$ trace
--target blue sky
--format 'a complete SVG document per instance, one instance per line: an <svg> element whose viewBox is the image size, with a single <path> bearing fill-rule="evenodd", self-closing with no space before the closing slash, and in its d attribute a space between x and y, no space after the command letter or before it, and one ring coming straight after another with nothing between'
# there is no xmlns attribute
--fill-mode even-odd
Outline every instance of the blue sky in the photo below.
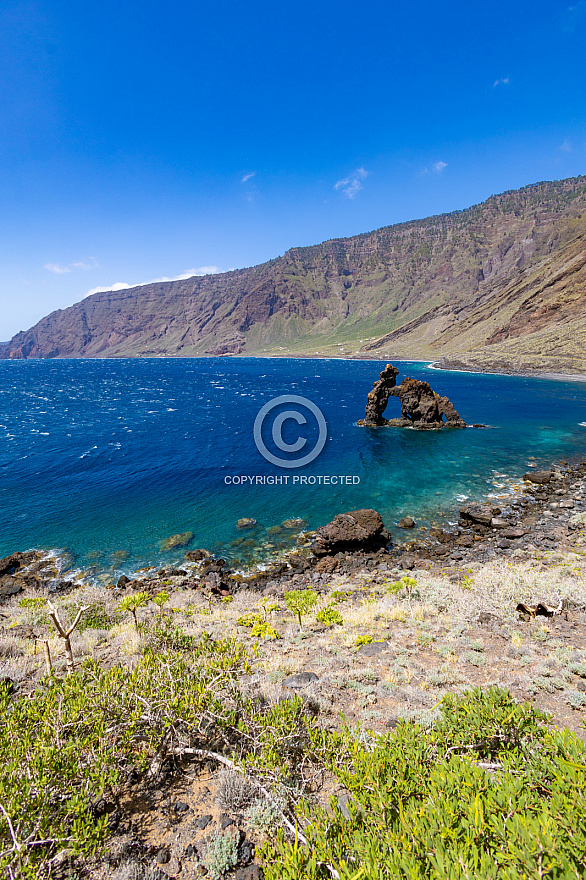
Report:
<svg viewBox="0 0 586 880"><path fill-rule="evenodd" d="M354 234L396 222L469 206L495 193L545 179L556 179L586 173L586 0L571 4L556 1L460 3L299 0L294 3L101 0L100 4L66 0L0 0L0 340L6 340L55 308L64 308L96 289L258 264L292 247Z"/></svg>

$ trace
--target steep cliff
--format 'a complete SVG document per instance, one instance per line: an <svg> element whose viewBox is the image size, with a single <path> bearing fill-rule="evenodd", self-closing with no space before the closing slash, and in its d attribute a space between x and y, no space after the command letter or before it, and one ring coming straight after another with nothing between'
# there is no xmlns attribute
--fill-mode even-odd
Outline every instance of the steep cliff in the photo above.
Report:
<svg viewBox="0 0 586 880"><path fill-rule="evenodd" d="M67 309L56 311L0 348L0 358L16 358L228 355L233 354L353 354L366 357L477 357L479 369L492 359L508 363L534 360L550 349L558 368L586 369L586 356L579 351L586 327L586 177L537 184L496 196L467 210L391 226L353 237L288 251L285 255L258 266L218 275L147 285L126 290L96 294Z"/></svg>

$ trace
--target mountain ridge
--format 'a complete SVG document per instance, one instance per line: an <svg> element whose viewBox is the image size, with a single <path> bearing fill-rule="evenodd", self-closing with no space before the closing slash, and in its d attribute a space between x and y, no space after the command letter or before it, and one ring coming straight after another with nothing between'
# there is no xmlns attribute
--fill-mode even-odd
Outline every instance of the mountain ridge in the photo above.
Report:
<svg viewBox="0 0 586 880"><path fill-rule="evenodd" d="M586 176L551 182L545 181L496 195L470 208L401 223L315 245L293 248L266 263L225 273L97 293L68 308L50 314L0 348L0 358L197 356L244 355L310 355L450 359L481 369L497 362L502 369L566 370L586 373L586 355L580 353L580 339L586 340Z"/></svg>

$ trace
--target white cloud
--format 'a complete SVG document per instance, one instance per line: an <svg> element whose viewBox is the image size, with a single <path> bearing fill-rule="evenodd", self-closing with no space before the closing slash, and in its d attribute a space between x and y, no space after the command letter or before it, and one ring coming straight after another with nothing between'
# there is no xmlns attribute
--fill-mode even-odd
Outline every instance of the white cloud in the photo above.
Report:
<svg viewBox="0 0 586 880"><path fill-rule="evenodd" d="M225 272L234 271L234 267L227 270L218 267L214 265L197 267L175 276L162 276L145 282L141 282L134 284L129 284L125 282L117 282L109 286L99 286L91 289L85 295L86 297L97 293L103 292L116 291L158 283L171 281L184 280L197 276L221 274Z"/></svg>
<svg viewBox="0 0 586 880"><path fill-rule="evenodd" d="M47 263L43 265L45 269L55 274L64 274L70 272L71 268L68 266L63 266L53 263Z"/></svg>
<svg viewBox="0 0 586 880"><path fill-rule="evenodd" d="M347 177L336 182L334 186L335 191L340 190L350 199L353 199L358 192L363 188L361 181L365 179L368 175L368 173L362 166L353 172Z"/></svg>
<svg viewBox="0 0 586 880"><path fill-rule="evenodd" d="M254 172L251 172L245 173L241 179L241 183L245 183L252 179L252 178L256 176L256 172L252 171Z"/></svg>
<svg viewBox="0 0 586 880"><path fill-rule="evenodd" d="M567 139L566 138L559 148L560 151L568 153L572 152L573 148L572 143Z"/></svg>
<svg viewBox="0 0 586 880"><path fill-rule="evenodd" d="M437 174L441 174L449 164L441 160L439 160L430 166L427 166L418 174L423 175L429 174L431 172Z"/></svg>
<svg viewBox="0 0 586 880"><path fill-rule="evenodd" d="M121 290L130 288L132 286L124 282L117 282L109 286L99 286L91 289L87 292L85 296L89 296L96 293Z"/></svg>
<svg viewBox="0 0 586 880"><path fill-rule="evenodd" d="M508 85L510 82L509 76L504 78L498 79L493 83L493 87L497 87L500 85Z"/></svg>
<svg viewBox="0 0 586 880"><path fill-rule="evenodd" d="M61 265L54 263L47 263L43 265L45 269L55 274L65 274L71 272L73 269L88 270L98 267L98 264L95 258L91 257L89 262L83 261L78 261L65 265Z"/></svg>
<svg viewBox="0 0 586 880"><path fill-rule="evenodd" d="M225 270L213 265L208 266L196 267L172 277L162 276L134 286L142 286L148 284L171 281L184 280L196 276L200 276L220 274L226 271L233 271L231 270Z"/></svg>

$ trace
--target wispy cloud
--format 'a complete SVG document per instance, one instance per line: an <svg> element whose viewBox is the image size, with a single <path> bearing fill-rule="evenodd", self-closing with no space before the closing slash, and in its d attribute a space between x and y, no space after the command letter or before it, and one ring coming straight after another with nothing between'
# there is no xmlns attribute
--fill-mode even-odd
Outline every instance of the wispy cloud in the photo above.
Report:
<svg viewBox="0 0 586 880"><path fill-rule="evenodd" d="M65 274L70 272L75 269L84 270L88 270L99 267L97 261L93 257L88 261L76 261L65 265L49 262L43 265L46 270L58 275Z"/></svg>
<svg viewBox="0 0 586 880"><path fill-rule="evenodd" d="M573 146L571 142L567 139L565 139L558 149L563 152L568 153L572 152L573 150Z"/></svg>
<svg viewBox="0 0 586 880"><path fill-rule="evenodd" d="M582 1L572 6L567 7L562 23L562 29L567 32L572 33L574 32L586 14L586 0L580 0Z"/></svg>
<svg viewBox="0 0 586 880"><path fill-rule="evenodd" d="M442 174L444 170L448 167L448 163L441 160L438 160L430 166L426 166L420 174L424 175L431 173L438 174Z"/></svg>
<svg viewBox="0 0 586 880"><path fill-rule="evenodd" d="M45 269L57 275L69 273L71 270L71 266L62 266L58 264L52 263L47 263L43 265Z"/></svg>
<svg viewBox="0 0 586 880"><path fill-rule="evenodd" d="M241 179L241 183L245 183L252 179L252 178L256 176L256 172L252 171L253 172L248 172L243 175Z"/></svg>
<svg viewBox="0 0 586 880"><path fill-rule="evenodd" d="M359 167L347 177L336 182L334 188L336 191L341 190L349 199L353 199L359 191L363 189L362 181L368 176L368 172L363 167Z"/></svg>
<svg viewBox="0 0 586 880"><path fill-rule="evenodd" d="M213 265L193 268L175 276L163 276L146 281L133 284L129 284L125 282L117 282L108 286L100 286L92 288L86 293L86 297L96 293L122 290L156 283L183 280L196 276L214 275L235 270L233 268L227 269L223 269Z"/></svg>
<svg viewBox="0 0 586 880"><path fill-rule="evenodd" d="M494 81L493 86L493 87L497 87L503 85L509 85L510 81L509 77L505 77L505 78L498 79Z"/></svg>

